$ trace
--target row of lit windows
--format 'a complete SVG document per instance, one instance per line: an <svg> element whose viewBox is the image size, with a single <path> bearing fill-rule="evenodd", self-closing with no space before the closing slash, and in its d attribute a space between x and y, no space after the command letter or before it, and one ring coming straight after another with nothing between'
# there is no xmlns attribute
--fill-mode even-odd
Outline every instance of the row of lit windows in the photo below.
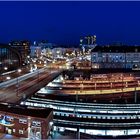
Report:
<svg viewBox="0 0 140 140"><path fill-rule="evenodd" d="M6 126L6 131L11 131L11 133L16 133L16 129L10 129L7 127ZM20 129L18 130L17 130L19 134L24 134L24 131L26 130L22 130Z"/></svg>
<svg viewBox="0 0 140 140"><path fill-rule="evenodd" d="M14 118L10 116L8 116L0 115L0 119L1 119L5 118L6 120L12 122L10 121L14 121ZM32 121L32 126L41 126L41 122L39 121ZM23 118L21 118L20 120L19 118L19 123L26 124L28 123L27 119Z"/></svg>
<svg viewBox="0 0 140 140"><path fill-rule="evenodd" d="M19 123L26 124L27 124L27 119L19 119Z"/></svg>
<svg viewBox="0 0 140 140"><path fill-rule="evenodd" d="M132 56L130 55L136 56L140 56L140 51L139 53L135 53L131 52L133 53L92 53L92 56L98 56L96 55L101 56L107 55L105 56L110 56L110 57L115 55L126 56Z"/></svg>
<svg viewBox="0 0 140 140"><path fill-rule="evenodd" d="M37 121L32 121L32 126L41 126L41 122ZM26 124L27 124L27 119L19 119L19 123Z"/></svg>

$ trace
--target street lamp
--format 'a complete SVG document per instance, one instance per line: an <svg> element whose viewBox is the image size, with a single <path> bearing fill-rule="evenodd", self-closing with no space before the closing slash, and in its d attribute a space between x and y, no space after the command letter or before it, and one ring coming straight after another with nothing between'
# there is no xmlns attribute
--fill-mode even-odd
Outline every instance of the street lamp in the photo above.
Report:
<svg viewBox="0 0 140 140"><path fill-rule="evenodd" d="M21 69L18 69L18 73L22 72L21 71Z"/></svg>
<svg viewBox="0 0 140 140"><path fill-rule="evenodd" d="M39 71L37 67L36 72L37 70L37 84L39 88Z"/></svg>
<svg viewBox="0 0 140 140"><path fill-rule="evenodd" d="M18 98L19 94L19 74L21 73L21 69L18 69L17 72L18 76L17 77L17 91L16 95Z"/></svg>
<svg viewBox="0 0 140 140"><path fill-rule="evenodd" d="M4 67L5 72L7 70L9 69L6 67Z"/></svg>
<svg viewBox="0 0 140 140"><path fill-rule="evenodd" d="M137 103L137 94L136 87L135 85L135 89L134 98L134 103Z"/></svg>
<svg viewBox="0 0 140 140"><path fill-rule="evenodd" d="M48 60L44 61L44 67L48 66L47 65L47 61Z"/></svg>
<svg viewBox="0 0 140 140"><path fill-rule="evenodd" d="M8 70L8 67L4 67L2 71L1 72L1 79L0 77L1 80L0 81L4 82L3 81L5 80L4 75L5 75L4 72ZM7 78L6 76L6 80L10 80Z"/></svg>
<svg viewBox="0 0 140 140"><path fill-rule="evenodd" d="M123 88L124 85L123 83L124 81L124 76L125 75L121 74L121 78L122 82L121 80L122 84L122 93L123 91L124 86Z"/></svg>
<svg viewBox="0 0 140 140"><path fill-rule="evenodd" d="M136 88L138 87L135 86L134 99L134 103L137 103L137 92ZM139 80L138 79L137 83L138 81L137 86L139 86Z"/></svg>
<svg viewBox="0 0 140 140"><path fill-rule="evenodd" d="M9 80L12 78L9 76L7 76L6 79Z"/></svg>

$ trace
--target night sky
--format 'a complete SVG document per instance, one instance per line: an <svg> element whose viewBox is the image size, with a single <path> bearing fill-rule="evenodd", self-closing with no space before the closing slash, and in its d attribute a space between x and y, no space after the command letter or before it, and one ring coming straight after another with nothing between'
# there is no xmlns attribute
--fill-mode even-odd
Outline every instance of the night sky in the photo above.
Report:
<svg viewBox="0 0 140 140"><path fill-rule="evenodd" d="M7 43L12 40L22 40L27 39L33 42L35 39L36 41L45 40L58 44L78 44L80 36L92 35L96 34L97 38L97 44L109 44L113 43L120 42L124 44L135 44L140 45L140 2L123 2L119 1L115 2L98 2L92 1L88 2L84 1L78 2L70 2L66 1L58 2L30 2L19 2L21 1L13 2L4 2L0 1L0 43Z"/></svg>

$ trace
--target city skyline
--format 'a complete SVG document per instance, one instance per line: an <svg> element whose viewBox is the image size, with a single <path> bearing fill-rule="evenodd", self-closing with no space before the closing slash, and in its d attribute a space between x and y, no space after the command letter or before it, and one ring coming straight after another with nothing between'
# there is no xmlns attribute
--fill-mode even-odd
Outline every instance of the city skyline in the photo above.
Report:
<svg viewBox="0 0 140 140"><path fill-rule="evenodd" d="M71 1L51 2L47 1L41 2L37 1L33 2L22 2L19 1L15 2L0 2L0 17L1 15L0 30L1 30L0 35L1 36L0 41L2 43L7 43L13 40L30 40L31 42L35 41L47 40L50 42L58 44L79 44L79 39L84 36L96 34L97 38L97 44L105 44L118 43L129 44L136 45L134 44L140 45L139 37L140 35L140 25L139 27L140 22L139 18L140 6L140 2L131 2L133 1L125 2L119 2L121 1L115 2L112 1L108 2L82 1L77 2Z"/></svg>
<svg viewBox="0 0 140 140"><path fill-rule="evenodd" d="M52 140L59 139L140 139L140 39L140 21L139 17L140 9L140 2L126 2L80 1L60 1L62 2L55 1L51 2L47 1L18 1L12 2L9 1L0 3L0 15L1 19L0 24L0 139L48 139Z"/></svg>

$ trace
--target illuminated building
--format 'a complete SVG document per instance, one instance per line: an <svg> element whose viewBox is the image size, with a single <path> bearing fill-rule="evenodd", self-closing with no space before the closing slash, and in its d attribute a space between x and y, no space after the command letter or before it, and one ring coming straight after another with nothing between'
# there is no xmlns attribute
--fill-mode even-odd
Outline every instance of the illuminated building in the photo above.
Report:
<svg viewBox="0 0 140 140"><path fill-rule="evenodd" d="M55 44L49 43L46 41L41 41L43 42L35 43L33 44L35 45L31 45L31 54L30 52L31 57L38 57L38 58L42 56L51 57L52 55L52 49L54 45Z"/></svg>
<svg viewBox="0 0 140 140"><path fill-rule="evenodd" d="M57 59L61 58L59 59L63 58L62 59L65 57L69 57L67 56L71 57L76 55L75 54L76 50L78 53L79 49L80 48L76 48L77 46L76 47L74 46L69 47L67 46L58 45L58 46L52 43L42 42L40 42L40 43L32 45L31 46L31 54L30 52L31 57L38 57L38 58L43 56L43 57L56 59L59 58Z"/></svg>
<svg viewBox="0 0 140 140"><path fill-rule="evenodd" d="M96 35L92 35L94 36L86 36L81 39L80 40L80 44L81 48L85 48L92 49L96 46Z"/></svg>
<svg viewBox="0 0 140 140"><path fill-rule="evenodd" d="M48 48L52 49L54 45L55 47L55 44L51 43L50 43L47 41L41 41L43 42L39 42L38 45L39 47L40 45L41 49Z"/></svg>
<svg viewBox="0 0 140 140"><path fill-rule="evenodd" d="M97 46L92 50L91 54L92 68L124 68L131 69L135 68L139 69L140 67L140 47L138 46Z"/></svg>
<svg viewBox="0 0 140 140"><path fill-rule="evenodd" d="M24 63L27 57L30 53L30 45L29 41L13 41L8 44L13 48L17 49L21 56L22 60L23 64Z"/></svg>
<svg viewBox="0 0 140 140"><path fill-rule="evenodd" d="M33 57L37 57L37 58L41 56L41 47L37 45L33 45L29 48L31 48L31 51L30 56Z"/></svg>
<svg viewBox="0 0 140 140"><path fill-rule="evenodd" d="M31 109L20 107L12 107L14 106L9 107L4 105L0 105L0 132L10 134L19 137L33 139L47 139L50 132L52 123L51 124L52 118L52 109L45 109L41 110Z"/></svg>
<svg viewBox="0 0 140 140"><path fill-rule="evenodd" d="M2 73L6 71L17 69L21 64L21 58L20 54L16 49L12 48L8 45L0 44L0 72Z"/></svg>

